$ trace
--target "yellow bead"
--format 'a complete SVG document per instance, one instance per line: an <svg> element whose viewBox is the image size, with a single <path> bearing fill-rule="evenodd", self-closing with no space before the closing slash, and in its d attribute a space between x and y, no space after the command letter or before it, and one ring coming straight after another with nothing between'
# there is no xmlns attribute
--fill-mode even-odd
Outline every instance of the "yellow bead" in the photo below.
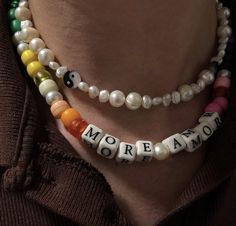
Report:
<svg viewBox="0 0 236 226"><path fill-rule="evenodd" d="M38 86L44 81L48 79L52 79L52 76L51 75L48 71L44 70L46 71L41 71L36 74L33 79L34 79L35 84Z"/></svg>
<svg viewBox="0 0 236 226"><path fill-rule="evenodd" d="M31 62L31 63L27 65L27 71L30 76L33 77L39 72L43 72L45 69L45 67L38 61L35 61Z"/></svg>
<svg viewBox="0 0 236 226"><path fill-rule="evenodd" d="M37 55L31 50L26 50L22 53L21 58L21 59L25 66L26 66L30 63L34 61L37 61Z"/></svg>

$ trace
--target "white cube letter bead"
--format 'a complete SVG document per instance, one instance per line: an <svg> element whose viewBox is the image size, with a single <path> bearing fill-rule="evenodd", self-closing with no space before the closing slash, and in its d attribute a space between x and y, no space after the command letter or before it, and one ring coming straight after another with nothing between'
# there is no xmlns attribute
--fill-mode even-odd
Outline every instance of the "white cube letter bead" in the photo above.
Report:
<svg viewBox="0 0 236 226"><path fill-rule="evenodd" d="M93 148L96 148L97 147L99 142L102 138L104 135L103 130L91 124L90 123L82 134L81 139L82 137L83 142L87 143L89 145Z"/></svg>
<svg viewBox="0 0 236 226"><path fill-rule="evenodd" d="M187 151L192 152L194 151L202 145L202 142L201 135L194 131L195 130L188 129L181 133L182 137L184 140L187 146L186 149Z"/></svg>
<svg viewBox="0 0 236 226"><path fill-rule="evenodd" d="M170 150L171 153L174 154L183 150L186 148L186 144L184 140L180 134L178 133L176 134L175 134L169 137L162 141L163 144L167 146Z"/></svg>
<svg viewBox="0 0 236 226"><path fill-rule="evenodd" d="M105 135L101 140L98 146L97 151L98 154L102 155L102 156L110 159L114 157L118 149L120 142L117 138L108 134L105 134Z"/></svg>
<svg viewBox="0 0 236 226"><path fill-rule="evenodd" d="M218 113L216 112L207 112L205 113L200 117L198 121L200 122L198 123L201 123L205 121L214 129L212 130L217 130L220 126L222 122L220 117Z"/></svg>
<svg viewBox="0 0 236 226"><path fill-rule="evenodd" d="M205 141L212 135L214 130L213 129L207 122L204 121L201 123L193 129L195 131L200 134L203 141Z"/></svg>
<svg viewBox="0 0 236 226"><path fill-rule="evenodd" d="M129 143L121 142L119 146L118 151L116 158L116 161L122 163L132 163L135 159L136 153L136 149L135 145Z"/></svg>
<svg viewBox="0 0 236 226"><path fill-rule="evenodd" d="M153 143L149 141L144 141L140 140L142 141L137 141L136 144L137 153L136 157L136 161L142 162L146 162L151 161L152 157L153 157L154 151Z"/></svg>

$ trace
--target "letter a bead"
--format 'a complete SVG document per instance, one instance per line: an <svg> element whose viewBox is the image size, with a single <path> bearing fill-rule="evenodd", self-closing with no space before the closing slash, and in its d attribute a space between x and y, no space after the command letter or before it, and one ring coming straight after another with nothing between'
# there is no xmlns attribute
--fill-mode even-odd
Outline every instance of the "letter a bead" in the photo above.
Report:
<svg viewBox="0 0 236 226"><path fill-rule="evenodd" d="M186 148L186 144L184 140L180 134L178 133L176 134L175 134L169 137L162 141L163 144L167 146L172 154L174 154L183 150Z"/></svg>
<svg viewBox="0 0 236 226"><path fill-rule="evenodd" d="M151 161L152 157L153 157L154 151L153 143L149 141L145 141L141 140L139 141L137 141L136 144L137 154L136 161L143 162Z"/></svg>
<svg viewBox="0 0 236 226"><path fill-rule="evenodd" d="M108 134L106 134L101 140L98 146L97 151L98 154L102 155L102 156L110 159L114 157L116 153L120 143L119 139L118 139L115 137Z"/></svg>
<svg viewBox="0 0 236 226"><path fill-rule="evenodd" d="M184 140L187 146L186 145L186 149L188 152L192 152L194 151L202 145L202 140L200 134L199 134L193 130L189 129L181 133L182 137Z"/></svg>
<svg viewBox="0 0 236 226"><path fill-rule="evenodd" d="M122 163L129 163L129 164L133 162L135 159L136 153L136 149L135 145L129 143L121 142L118 149L118 153L116 157L116 161Z"/></svg>
<svg viewBox="0 0 236 226"><path fill-rule="evenodd" d="M86 143L93 148L95 148L97 147L99 142L102 138L104 135L103 130L99 128L92 124L89 124L82 134L82 136L81 137L83 142Z"/></svg>

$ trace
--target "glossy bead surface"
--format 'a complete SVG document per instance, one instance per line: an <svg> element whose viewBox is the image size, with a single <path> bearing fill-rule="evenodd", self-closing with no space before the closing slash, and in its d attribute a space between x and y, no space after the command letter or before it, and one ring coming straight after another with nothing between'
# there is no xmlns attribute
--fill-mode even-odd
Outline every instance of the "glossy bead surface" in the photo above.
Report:
<svg viewBox="0 0 236 226"><path fill-rule="evenodd" d="M57 85L54 80L50 79L48 79L44 81L39 85L39 91L41 95L45 97L47 94L48 93L52 91L58 91L59 89Z"/></svg>
<svg viewBox="0 0 236 226"><path fill-rule="evenodd" d="M57 62L53 61L52 61L50 62L49 63L49 68L51 68L53 70L57 70L60 66Z"/></svg>
<svg viewBox="0 0 236 226"><path fill-rule="evenodd" d="M28 27L32 27L33 26L32 21L28 20L23 20L25 21L21 21L21 26L20 24L21 28L21 29L28 28Z"/></svg>
<svg viewBox="0 0 236 226"><path fill-rule="evenodd" d="M20 31L16 32L13 34L13 35L12 39L14 44L17 45L23 41L22 34L22 32Z"/></svg>
<svg viewBox="0 0 236 226"><path fill-rule="evenodd" d="M58 119L61 118L61 115L65 110L70 108L69 104L65 101L63 100L59 100L61 101L58 101L52 104L51 108L50 109L53 116Z"/></svg>
<svg viewBox="0 0 236 226"><path fill-rule="evenodd" d="M171 104L171 98L172 100L171 94L168 93L166 94L162 97L162 100L163 106L167 107L168 106Z"/></svg>
<svg viewBox="0 0 236 226"><path fill-rule="evenodd" d="M29 43L33 38L37 38L39 37L39 33L38 30L34 29L36 28L31 27L27 27L27 28L22 29L22 38L25 42Z"/></svg>
<svg viewBox="0 0 236 226"><path fill-rule="evenodd" d="M172 103L176 104L180 103L181 99L180 93L177 91L173 91L171 95L171 97Z"/></svg>
<svg viewBox="0 0 236 226"><path fill-rule="evenodd" d="M206 85L208 85L212 84L215 78L215 77L214 73L209 70L204 70L199 74L199 78L201 78L205 81Z"/></svg>
<svg viewBox="0 0 236 226"><path fill-rule="evenodd" d="M230 36L232 32L231 28L227 25L226 26L222 26L218 27L217 32L218 36L222 38L225 38Z"/></svg>
<svg viewBox="0 0 236 226"><path fill-rule="evenodd" d="M221 115L223 111L223 108L217 103L212 102L210 103L205 107L204 112L216 112L220 114Z"/></svg>
<svg viewBox="0 0 236 226"><path fill-rule="evenodd" d="M148 95L144 95L142 98L142 107L146 109L150 109L152 105L152 98Z"/></svg>
<svg viewBox="0 0 236 226"><path fill-rule="evenodd" d="M11 24L10 26L12 33L14 33L21 30L21 22L18 20L13 20L12 19Z"/></svg>
<svg viewBox="0 0 236 226"><path fill-rule="evenodd" d="M99 93L99 102L101 103L105 103L109 101L109 91L105 90L101 90Z"/></svg>
<svg viewBox="0 0 236 226"><path fill-rule="evenodd" d="M230 79L231 75L231 72L229 70L223 69L224 70L220 70L217 74L217 77L229 77Z"/></svg>
<svg viewBox="0 0 236 226"><path fill-rule="evenodd" d="M80 82L78 85L78 87L80 90L84 92L88 92L89 87L87 83L85 82Z"/></svg>
<svg viewBox="0 0 236 226"><path fill-rule="evenodd" d="M27 65L27 71L30 76L33 77L39 72L41 72L45 70L45 68L41 63L37 61L34 61L30 63Z"/></svg>
<svg viewBox="0 0 236 226"><path fill-rule="evenodd" d="M95 98L99 95L99 91L97 87L95 86L90 86L88 90L89 96L90 98L94 99Z"/></svg>
<svg viewBox="0 0 236 226"><path fill-rule="evenodd" d="M16 8L11 8L8 12L8 18L10 21L15 19L15 14Z"/></svg>
<svg viewBox="0 0 236 226"><path fill-rule="evenodd" d="M36 53L39 53L40 50L45 48L45 44L43 40L39 38L34 38L30 41L29 46L29 48Z"/></svg>
<svg viewBox="0 0 236 226"><path fill-rule="evenodd" d="M62 113L61 118L62 123L63 121L64 126L68 128L73 121L77 119L80 119L81 117L80 113L76 110L74 108L70 108L68 109L67 109Z"/></svg>
<svg viewBox="0 0 236 226"><path fill-rule="evenodd" d="M60 66L62 67L57 68L56 72L56 76L59 78L62 78L68 70L69 69L65 66Z"/></svg>
<svg viewBox="0 0 236 226"><path fill-rule="evenodd" d="M124 96L123 92L119 91L120 90L117 90L113 91L110 95L109 99L110 103L113 107L120 107L124 104L125 100L125 96Z"/></svg>
<svg viewBox="0 0 236 226"><path fill-rule="evenodd" d="M67 71L64 75L63 80L65 85L69 88L77 88L80 81L81 81L81 77L79 73L75 71Z"/></svg>
<svg viewBox="0 0 236 226"><path fill-rule="evenodd" d="M24 7L28 8L29 6L29 5L28 1L20 1L19 3L19 7Z"/></svg>
<svg viewBox="0 0 236 226"><path fill-rule="evenodd" d="M23 43L19 43L17 47L17 51L19 55L23 55L22 54L24 51L29 49L29 45L27 43L21 42Z"/></svg>
<svg viewBox="0 0 236 226"><path fill-rule="evenodd" d="M55 101L63 100L63 97L61 93L57 91L50 91L52 92L48 92L45 97L47 104L51 106Z"/></svg>
<svg viewBox="0 0 236 226"><path fill-rule="evenodd" d="M78 139L81 139L82 134L85 130L87 128L88 124L84 119L79 119L81 118L77 119L76 119L69 125L68 130L72 135Z"/></svg>
<svg viewBox="0 0 236 226"><path fill-rule="evenodd" d="M217 79L216 79L214 84L214 88L221 87L230 88L230 86L231 82L229 77L224 77L220 76L222 77L217 77Z"/></svg>
<svg viewBox="0 0 236 226"><path fill-rule="evenodd" d="M181 96L181 100L184 102L190 101L193 97L194 95L194 93L190 85L183 85L179 87L179 91Z"/></svg>
<svg viewBox="0 0 236 226"><path fill-rule="evenodd" d="M53 61L55 57L53 53L50 49L48 49L44 48L46 49L41 49L39 52L38 57L39 63L40 61L42 65L48 66L50 61Z"/></svg>
<svg viewBox="0 0 236 226"><path fill-rule="evenodd" d="M27 20L31 19L31 13L29 9L25 7L18 7L17 9L16 7L15 14L16 19L21 20L19 21Z"/></svg>
<svg viewBox="0 0 236 226"><path fill-rule="evenodd" d="M154 97L152 100L153 107L154 106L159 106L162 102L163 101L162 97Z"/></svg>
<svg viewBox="0 0 236 226"><path fill-rule="evenodd" d="M135 110L141 107L142 103L142 98L140 94L136 92L132 92L128 94L126 98L125 103L128 109L133 110Z"/></svg>
<svg viewBox="0 0 236 226"><path fill-rule="evenodd" d="M170 154L170 152L169 148L162 143L156 143L154 146L154 157L158 160L164 160L168 158Z"/></svg>
<svg viewBox="0 0 236 226"><path fill-rule="evenodd" d="M45 71L41 71L36 74L33 78L36 85L38 86L44 81L48 79L52 79L52 77L50 73L48 71L44 70Z"/></svg>
<svg viewBox="0 0 236 226"><path fill-rule="evenodd" d="M201 88L198 84L194 83L193 84L192 82L191 87L193 90L195 94L197 94L201 92Z"/></svg>
<svg viewBox="0 0 236 226"><path fill-rule="evenodd" d="M22 53L21 58L21 59L24 65L26 66L32 62L35 61L37 61L37 55L31 50L26 50Z"/></svg>

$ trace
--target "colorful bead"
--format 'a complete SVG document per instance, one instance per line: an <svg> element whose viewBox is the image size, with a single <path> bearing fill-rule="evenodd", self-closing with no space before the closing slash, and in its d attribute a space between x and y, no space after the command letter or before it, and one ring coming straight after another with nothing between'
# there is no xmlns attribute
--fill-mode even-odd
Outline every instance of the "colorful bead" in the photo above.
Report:
<svg viewBox="0 0 236 226"><path fill-rule="evenodd" d="M62 113L61 118L62 123L63 121L64 126L68 128L74 120L81 118L81 116L79 112L73 108L68 108L70 109L67 109Z"/></svg>
<svg viewBox="0 0 236 226"><path fill-rule="evenodd" d="M214 99L213 102L216 103L223 108L224 111L227 110L228 106L228 102L227 98L223 97L218 97Z"/></svg>
<svg viewBox="0 0 236 226"><path fill-rule="evenodd" d="M51 108L50 109L53 116L58 119L61 118L62 113L67 109L71 108L70 107L69 105L66 101L62 100L59 100L61 101L58 101L52 104Z"/></svg>
<svg viewBox="0 0 236 226"><path fill-rule="evenodd" d="M11 24L10 26L12 33L14 33L21 30L21 22L18 20L13 20L12 19Z"/></svg>
<svg viewBox="0 0 236 226"><path fill-rule="evenodd" d="M8 12L8 18L10 21L15 19L15 14L16 8L11 8Z"/></svg>
<svg viewBox="0 0 236 226"><path fill-rule="evenodd" d="M52 77L50 73L48 71L44 70L45 71L41 71L36 74L33 78L36 85L38 86L44 81L48 79L52 79Z"/></svg>
<svg viewBox="0 0 236 226"><path fill-rule="evenodd" d="M45 97L47 94L48 93L52 91L58 91L59 89L55 81L51 79L48 79L44 81L39 85L39 91L41 95Z"/></svg>
<svg viewBox="0 0 236 226"><path fill-rule="evenodd" d="M85 130L87 128L88 124L84 119L78 118L80 119L76 119L69 125L68 130L73 136L79 139L81 139L82 134Z"/></svg>
<svg viewBox="0 0 236 226"><path fill-rule="evenodd" d="M34 61L30 63L27 65L27 71L30 76L33 77L39 72L45 71L45 67L38 61Z"/></svg>
<svg viewBox="0 0 236 226"><path fill-rule="evenodd" d="M204 110L204 112L216 112L220 114L221 115L223 111L222 107L218 104L216 103L212 102L208 104Z"/></svg>
<svg viewBox="0 0 236 226"><path fill-rule="evenodd" d="M218 97L228 97L229 93L229 89L224 87L218 87L214 89L213 92L213 98Z"/></svg>
<svg viewBox="0 0 236 226"><path fill-rule="evenodd" d="M230 78L228 77L224 77L220 76L222 77L217 77L217 79L216 79L214 84L214 88L221 87L229 88L231 83Z"/></svg>
<svg viewBox="0 0 236 226"><path fill-rule="evenodd" d="M37 60L37 55L31 50L26 50L22 53L21 58L21 59L25 66L26 66L30 63Z"/></svg>

